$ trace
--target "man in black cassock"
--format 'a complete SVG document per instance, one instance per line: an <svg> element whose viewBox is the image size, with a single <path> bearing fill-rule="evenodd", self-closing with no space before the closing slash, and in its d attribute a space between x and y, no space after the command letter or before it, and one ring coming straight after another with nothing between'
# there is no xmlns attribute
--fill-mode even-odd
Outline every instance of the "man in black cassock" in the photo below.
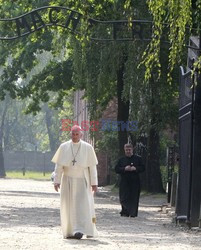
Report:
<svg viewBox="0 0 201 250"><path fill-rule="evenodd" d="M139 200L140 192L140 180L139 173L143 172L145 169L140 156L136 155L133 154L133 148L132 144L125 144L124 146L125 156L119 159L119 160L115 168L116 173L120 175L119 193L120 203L122 208L121 213L120 211L121 216L130 217L137 217L138 213Z"/></svg>

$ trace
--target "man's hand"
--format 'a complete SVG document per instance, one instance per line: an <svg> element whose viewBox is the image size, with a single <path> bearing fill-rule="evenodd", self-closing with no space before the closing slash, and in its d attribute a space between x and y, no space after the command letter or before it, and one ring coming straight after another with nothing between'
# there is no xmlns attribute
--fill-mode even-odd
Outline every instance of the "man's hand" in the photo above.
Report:
<svg viewBox="0 0 201 250"><path fill-rule="evenodd" d="M55 183L54 186L55 191L58 192L59 188L60 188L60 184Z"/></svg>
<svg viewBox="0 0 201 250"><path fill-rule="evenodd" d="M128 165L125 167L125 171L131 171L131 167L132 166Z"/></svg>
<svg viewBox="0 0 201 250"><path fill-rule="evenodd" d="M96 185L92 185L92 192L97 192L98 190L98 186Z"/></svg>
<svg viewBox="0 0 201 250"><path fill-rule="evenodd" d="M135 166L131 166L131 171L136 171L136 167Z"/></svg>

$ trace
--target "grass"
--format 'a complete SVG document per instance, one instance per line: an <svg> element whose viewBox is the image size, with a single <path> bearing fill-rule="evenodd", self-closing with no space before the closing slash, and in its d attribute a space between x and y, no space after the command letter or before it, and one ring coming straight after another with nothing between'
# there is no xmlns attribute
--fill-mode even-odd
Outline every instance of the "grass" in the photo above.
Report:
<svg viewBox="0 0 201 250"><path fill-rule="evenodd" d="M44 180L50 180L51 178L51 172L49 172L45 173L45 176L43 172L26 171L23 176L23 172L21 171L6 171L6 177L8 178L23 179L27 179Z"/></svg>

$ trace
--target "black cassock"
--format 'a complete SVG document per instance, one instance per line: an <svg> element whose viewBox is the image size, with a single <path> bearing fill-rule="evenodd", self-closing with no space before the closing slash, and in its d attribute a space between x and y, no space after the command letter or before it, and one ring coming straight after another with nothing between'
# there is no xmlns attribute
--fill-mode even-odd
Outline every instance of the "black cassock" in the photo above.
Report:
<svg viewBox="0 0 201 250"><path fill-rule="evenodd" d="M140 156L134 155L130 156L132 157L123 157L120 159L115 167L115 171L120 175L119 194L120 201L122 209L120 213L123 216L129 216L136 217L138 214L139 199L140 193L140 180L139 173L143 172L145 170L144 165ZM128 165L132 165L136 167L136 171L125 171L125 167Z"/></svg>

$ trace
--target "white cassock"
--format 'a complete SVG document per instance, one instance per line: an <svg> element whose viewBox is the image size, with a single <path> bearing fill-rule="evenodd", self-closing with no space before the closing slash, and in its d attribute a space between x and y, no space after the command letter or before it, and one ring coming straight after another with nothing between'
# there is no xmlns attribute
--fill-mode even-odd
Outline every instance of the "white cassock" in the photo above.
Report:
<svg viewBox="0 0 201 250"><path fill-rule="evenodd" d="M60 145L60 146L51 161L55 163L55 172L54 183L61 183L60 198L61 202L60 211L62 232L64 238L72 236L77 232L80 232L88 236L96 237L98 234L95 223L96 221L94 206L94 199L91 187L91 185L98 185L96 164L97 166L98 162L93 148L90 144L81 140L77 143L74 143L70 140ZM73 160L76 161L73 166Z"/></svg>

